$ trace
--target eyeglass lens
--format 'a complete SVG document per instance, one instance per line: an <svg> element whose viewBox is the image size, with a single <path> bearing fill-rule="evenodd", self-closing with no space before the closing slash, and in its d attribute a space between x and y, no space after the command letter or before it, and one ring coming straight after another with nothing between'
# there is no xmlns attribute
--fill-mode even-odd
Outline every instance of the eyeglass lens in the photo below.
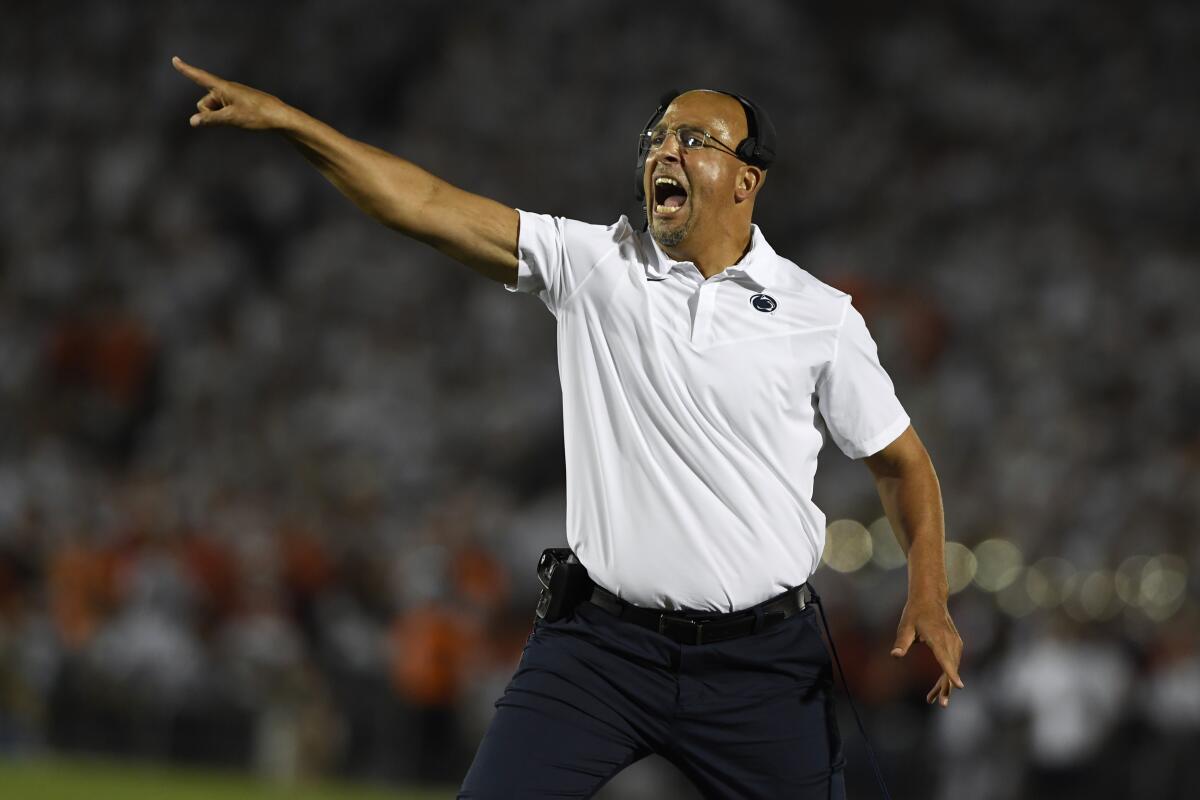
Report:
<svg viewBox="0 0 1200 800"><path fill-rule="evenodd" d="M703 147L707 138L707 132L694 128L685 126L674 130L670 129L654 130L648 131L642 134L643 145L654 151L664 144L668 135L674 134L682 147L689 149L698 149Z"/></svg>

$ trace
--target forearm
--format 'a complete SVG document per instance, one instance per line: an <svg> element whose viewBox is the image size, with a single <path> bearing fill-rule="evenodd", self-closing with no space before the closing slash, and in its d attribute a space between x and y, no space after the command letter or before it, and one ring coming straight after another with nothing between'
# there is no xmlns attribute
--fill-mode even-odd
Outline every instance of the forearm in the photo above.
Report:
<svg viewBox="0 0 1200 800"><path fill-rule="evenodd" d="M932 465L926 456L922 463L907 464L893 474L876 476L876 484L885 512L899 543L908 556L908 578L910 598L944 600L949 596L944 557L944 515L939 483Z"/></svg>
<svg viewBox="0 0 1200 800"><path fill-rule="evenodd" d="M289 107L278 130L341 192L367 214L387 226L434 247L493 280L510 283L516 280L517 212L493 200L462 190L408 161L376 147L351 139L311 116Z"/></svg>
<svg viewBox="0 0 1200 800"><path fill-rule="evenodd" d="M949 593L944 558L944 517L939 483L930 458L912 426L890 444L865 460L873 475L884 509L899 543L908 556L908 596L898 629L892 656L903 657L918 638L931 649L944 672L926 698L929 703L938 698L943 706L947 705L952 687L964 688L957 669L962 653L962 641L948 613L947 602Z"/></svg>
<svg viewBox="0 0 1200 800"><path fill-rule="evenodd" d="M414 164L378 148L351 138L298 109L288 107L282 115L278 129L324 177L364 212L384 224L411 236L427 240L425 226L420 225L422 209L427 207L444 182Z"/></svg>

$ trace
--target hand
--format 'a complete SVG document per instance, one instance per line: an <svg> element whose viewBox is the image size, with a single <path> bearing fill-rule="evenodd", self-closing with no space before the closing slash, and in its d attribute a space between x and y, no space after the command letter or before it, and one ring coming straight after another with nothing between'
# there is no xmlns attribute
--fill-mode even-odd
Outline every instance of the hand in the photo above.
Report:
<svg viewBox="0 0 1200 800"><path fill-rule="evenodd" d="M962 641L948 612L945 602L935 600L929 601L914 601L910 598L903 611L894 646L891 653L896 659L906 655L912 643L919 638L932 652L943 672L935 685L927 695L927 703L931 704L940 699L941 707L946 707L953 687L965 688L957 672L963 648Z"/></svg>
<svg viewBox="0 0 1200 800"><path fill-rule="evenodd" d="M281 127L289 107L276 97L248 86L222 79L204 70L192 66L175 56L171 62L177 70L208 92L197 103L198 112L190 117L192 127L221 125L253 130L275 129Z"/></svg>

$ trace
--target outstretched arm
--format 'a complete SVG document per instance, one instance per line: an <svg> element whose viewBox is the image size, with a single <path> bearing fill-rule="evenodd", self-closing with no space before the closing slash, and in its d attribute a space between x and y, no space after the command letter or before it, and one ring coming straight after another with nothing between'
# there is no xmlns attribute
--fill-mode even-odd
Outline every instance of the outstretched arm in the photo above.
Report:
<svg viewBox="0 0 1200 800"><path fill-rule="evenodd" d="M911 425L899 438L877 453L864 459L873 476L887 517L900 544L908 556L908 597L898 628L892 656L903 657L916 638L929 646L944 673L927 696L928 703L937 700L946 707L953 687L964 688L958 673L963 643L947 610L948 588L944 558L944 518L939 482L927 452Z"/></svg>
<svg viewBox="0 0 1200 800"><path fill-rule="evenodd" d="M385 225L427 243L493 280L510 283L517 279L517 246L519 222L516 210L489 199L461 190L407 161L375 147L346 137L331 127L263 91L218 77L175 58L171 61L176 69L207 91L197 104L198 111L189 119L192 126L229 126L252 130L274 130L290 140L325 177L362 210Z"/></svg>

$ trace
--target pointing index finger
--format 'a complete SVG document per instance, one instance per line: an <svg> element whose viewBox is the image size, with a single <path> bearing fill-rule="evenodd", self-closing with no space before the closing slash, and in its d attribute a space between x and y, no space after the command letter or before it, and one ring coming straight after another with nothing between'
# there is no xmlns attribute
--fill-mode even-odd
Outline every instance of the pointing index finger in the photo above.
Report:
<svg viewBox="0 0 1200 800"><path fill-rule="evenodd" d="M177 56L172 58L172 65L181 73L202 87L207 89L211 89L222 83L222 79L206 71L188 64Z"/></svg>

